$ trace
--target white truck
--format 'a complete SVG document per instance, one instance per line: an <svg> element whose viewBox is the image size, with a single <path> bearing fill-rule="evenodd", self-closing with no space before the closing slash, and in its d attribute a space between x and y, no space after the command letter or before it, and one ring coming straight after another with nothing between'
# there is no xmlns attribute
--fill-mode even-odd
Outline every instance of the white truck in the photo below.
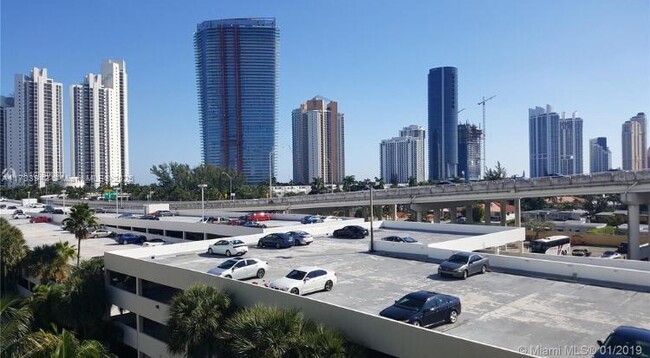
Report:
<svg viewBox="0 0 650 358"><path fill-rule="evenodd" d="M144 205L144 215L153 215L158 211L169 211L170 209L169 204L165 204L160 203L156 204L148 204Z"/></svg>
<svg viewBox="0 0 650 358"><path fill-rule="evenodd" d="M30 198L26 199L22 199L21 201L22 203L20 204L24 207L33 207L31 206L38 203L36 202L38 202L36 198Z"/></svg>

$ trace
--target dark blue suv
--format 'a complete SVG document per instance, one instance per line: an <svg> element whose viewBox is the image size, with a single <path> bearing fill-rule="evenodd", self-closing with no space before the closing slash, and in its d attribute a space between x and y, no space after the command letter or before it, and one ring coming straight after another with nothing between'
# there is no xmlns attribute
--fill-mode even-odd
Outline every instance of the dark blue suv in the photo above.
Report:
<svg viewBox="0 0 650 358"><path fill-rule="evenodd" d="M258 247L265 247L286 248L294 246L295 242L294 238L284 233L274 233L265 236L261 238L258 242Z"/></svg>
<svg viewBox="0 0 650 358"><path fill-rule="evenodd" d="M146 237L143 235L138 235L134 233L124 233L116 236L115 239L116 242L121 245L126 244L142 244L145 240L146 242Z"/></svg>
<svg viewBox="0 0 650 358"><path fill-rule="evenodd" d="M410 293L398 300L391 306L381 311L380 316L412 324L416 326L428 326L442 322L455 323L461 311L461 303L459 298L454 296L428 291L418 291Z"/></svg>

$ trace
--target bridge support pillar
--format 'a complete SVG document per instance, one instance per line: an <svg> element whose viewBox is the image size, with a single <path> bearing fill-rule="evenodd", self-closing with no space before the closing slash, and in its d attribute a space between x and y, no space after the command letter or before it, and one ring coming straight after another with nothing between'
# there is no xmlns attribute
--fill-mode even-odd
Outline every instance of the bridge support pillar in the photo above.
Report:
<svg viewBox="0 0 650 358"><path fill-rule="evenodd" d="M628 259L639 260L641 255L640 246L640 205L649 201L650 201L650 197L649 193L625 193L621 195L621 202L622 202L628 205L628 252L627 257Z"/></svg>
<svg viewBox="0 0 650 358"><path fill-rule="evenodd" d="M491 201L490 203L489 201L484 203L484 212L483 210L484 224L487 225L491 225Z"/></svg>
<svg viewBox="0 0 650 358"><path fill-rule="evenodd" d="M184 230L182 233L182 239L185 240L186 240L186 233Z"/></svg>
<svg viewBox="0 0 650 358"><path fill-rule="evenodd" d="M515 226L517 227L521 227L521 199L519 198L515 198L514 200L515 214ZM523 249L523 241L522 243L522 251Z"/></svg>
<svg viewBox="0 0 650 358"><path fill-rule="evenodd" d="M393 221L397 221L397 204L390 204L389 206L389 210L391 217Z"/></svg>
<svg viewBox="0 0 650 358"><path fill-rule="evenodd" d="M441 222L441 218L443 210L439 208L435 208L434 211L433 216L434 214L433 221L435 223L439 223Z"/></svg>
<svg viewBox="0 0 650 358"><path fill-rule="evenodd" d="M410 204L410 206L411 210L415 211L416 215L416 218L417 222L422 222L423 217L422 214L424 212L428 212L426 211L431 210L438 209L432 205L428 204Z"/></svg>
<svg viewBox="0 0 650 358"><path fill-rule="evenodd" d="M470 224L474 223L473 212L473 205L470 204L465 206L465 213L466 223Z"/></svg>
<svg viewBox="0 0 650 358"><path fill-rule="evenodd" d="M500 203L500 225L503 226L507 226L507 207L508 201L506 200L501 200Z"/></svg>

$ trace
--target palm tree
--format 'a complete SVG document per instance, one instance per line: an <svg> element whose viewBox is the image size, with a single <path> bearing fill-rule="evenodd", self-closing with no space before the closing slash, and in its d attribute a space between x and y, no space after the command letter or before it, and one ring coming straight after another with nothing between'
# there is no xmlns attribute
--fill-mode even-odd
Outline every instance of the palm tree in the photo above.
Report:
<svg viewBox="0 0 650 358"><path fill-rule="evenodd" d="M76 332L81 339L96 339L107 338L102 332L105 327L101 326L98 322L102 322L106 311L107 299L105 294L104 279L104 262L102 257L82 261L80 265L73 268L70 276L65 282L66 290L68 294L70 306L74 308L75 314L70 317Z"/></svg>
<svg viewBox="0 0 650 358"><path fill-rule="evenodd" d="M99 342L94 340L88 340L80 341L69 331L64 329L59 333L51 333L41 330L33 334L28 341L40 342L40 345L32 349L26 356L37 358L46 357L61 358L85 358L89 357L98 358L111 358L116 357L108 351L108 349Z"/></svg>
<svg viewBox="0 0 650 358"><path fill-rule="evenodd" d="M33 291L33 295L27 299L27 303L34 315L34 329L50 329L52 323L63 323L62 321L70 319L70 315L65 312L69 312L68 297L68 293L63 284L52 283L42 284L36 286Z"/></svg>
<svg viewBox="0 0 650 358"><path fill-rule="evenodd" d="M68 262L75 256L76 250L75 246L71 245L67 242L59 242L53 245L43 245L35 247L32 251L30 251L26 260L27 271L33 276L40 277L42 283L47 283L52 281L57 282L62 282L68 275Z"/></svg>
<svg viewBox="0 0 650 358"><path fill-rule="evenodd" d="M17 268L19 264L27 255L28 249L22 233L19 229L12 225L4 218L0 218L0 265L2 273L2 290L7 291L7 279L10 272Z"/></svg>
<svg viewBox="0 0 650 358"><path fill-rule="evenodd" d="M352 176L345 176L343 179L343 190L346 191L350 191L355 184L356 184L356 179L354 175L350 175Z"/></svg>
<svg viewBox="0 0 650 358"><path fill-rule="evenodd" d="M218 333L224 321L224 317L230 313L231 307L231 298L225 293L215 287L199 284L187 289L174 296L170 304L168 321L169 337L168 349L171 354L182 354L186 352L187 356L196 357L202 356L211 357L213 353L220 349L218 337Z"/></svg>
<svg viewBox="0 0 650 358"><path fill-rule="evenodd" d="M74 234L78 241L77 248L78 248L77 255L77 266L79 265L80 259L81 239L87 239L89 234L88 227L93 228L98 226L98 222L97 219L92 212L91 212L87 203L81 203L72 207L69 217L65 224L64 229Z"/></svg>
<svg viewBox="0 0 650 358"><path fill-rule="evenodd" d="M345 357L344 339L339 333L313 321L305 320L297 309L287 310L275 307L268 307L257 305L238 311L234 316L227 320L220 335L227 343L230 353L235 356L248 357L283 357L287 356L330 357Z"/></svg>
<svg viewBox="0 0 650 358"><path fill-rule="evenodd" d="M31 331L31 324L33 320L33 314L29 307L24 305L22 299L7 297L0 297L0 320L2 324L2 334L0 334L0 358L9 357L20 356L22 352L26 349L25 344L25 337L29 335Z"/></svg>

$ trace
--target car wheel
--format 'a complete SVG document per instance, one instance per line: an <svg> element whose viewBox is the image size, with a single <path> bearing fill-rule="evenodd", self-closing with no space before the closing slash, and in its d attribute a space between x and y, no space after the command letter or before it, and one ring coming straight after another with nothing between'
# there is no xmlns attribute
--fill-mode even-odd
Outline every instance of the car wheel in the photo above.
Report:
<svg viewBox="0 0 650 358"><path fill-rule="evenodd" d="M469 271L465 270L463 272L462 278L465 279L468 277L468 272Z"/></svg>
<svg viewBox="0 0 650 358"><path fill-rule="evenodd" d="M123 241L118 241L118 244L123 245L124 245L125 242Z"/></svg>
<svg viewBox="0 0 650 358"><path fill-rule="evenodd" d="M449 313L448 322L453 324L454 323L457 321L458 317L458 312L455 310L453 310Z"/></svg>
<svg viewBox="0 0 650 358"><path fill-rule="evenodd" d="M226 256L229 257L232 255L230 251L231 250L227 250L225 253Z"/></svg>
<svg viewBox="0 0 650 358"><path fill-rule="evenodd" d="M487 266L485 265L483 265L481 269L481 274L485 274L487 271Z"/></svg>
<svg viewBox="0 0 650 358"><path fill-rule="evenodd" d="M419 320L418 322L417 320L413 322L414 327L415 326L419 326L417 327L421 326L421 324Z"/></svg>
<svg viewBox="0 0 650 358"><path fill-rule="evenodd" d="M329 291L331 290L333 286L333 282L330 280L328 280L325 284L324 289L325 291Z"/></svg>
<svg viewBox="0 0 650 358"><path fill-rule="evenodd" d="M279 249L281 245L279 244L281 243L276 243L275 247L277 248L275 249Z"/></svg>
<svg viewBox="0 0 650 358"><path fill-rule="evenodd" d="M232 279L232 276L231 275L228 275L224 276L225 278Z"/></svg>
<svg viewBox="0 0 650 358"><path fill-rule="evenodd" d="M213 251L210 247L208 250L208 254L212 255L213 253Z"/></svg>
<svg viewBox="0 0 650 358"><path fill-rule="evenodd" d="M261 248L262 246L263 248L263 243L261 239L260 242L259 240L257 246Z"/></svg>
<svg viewBox="0 0 650 358"><path fill-rule="evenodd" d="M263 269L259 269L257 272L256 277L260 279L264 277L265 273L265 270Z"/></svg>
<svg viewBox="0 0 650 358"><path fill-rule="evenodd" d="M298 288L292 288L290 291L291 294L299 295L299 291Z"/></svg>

